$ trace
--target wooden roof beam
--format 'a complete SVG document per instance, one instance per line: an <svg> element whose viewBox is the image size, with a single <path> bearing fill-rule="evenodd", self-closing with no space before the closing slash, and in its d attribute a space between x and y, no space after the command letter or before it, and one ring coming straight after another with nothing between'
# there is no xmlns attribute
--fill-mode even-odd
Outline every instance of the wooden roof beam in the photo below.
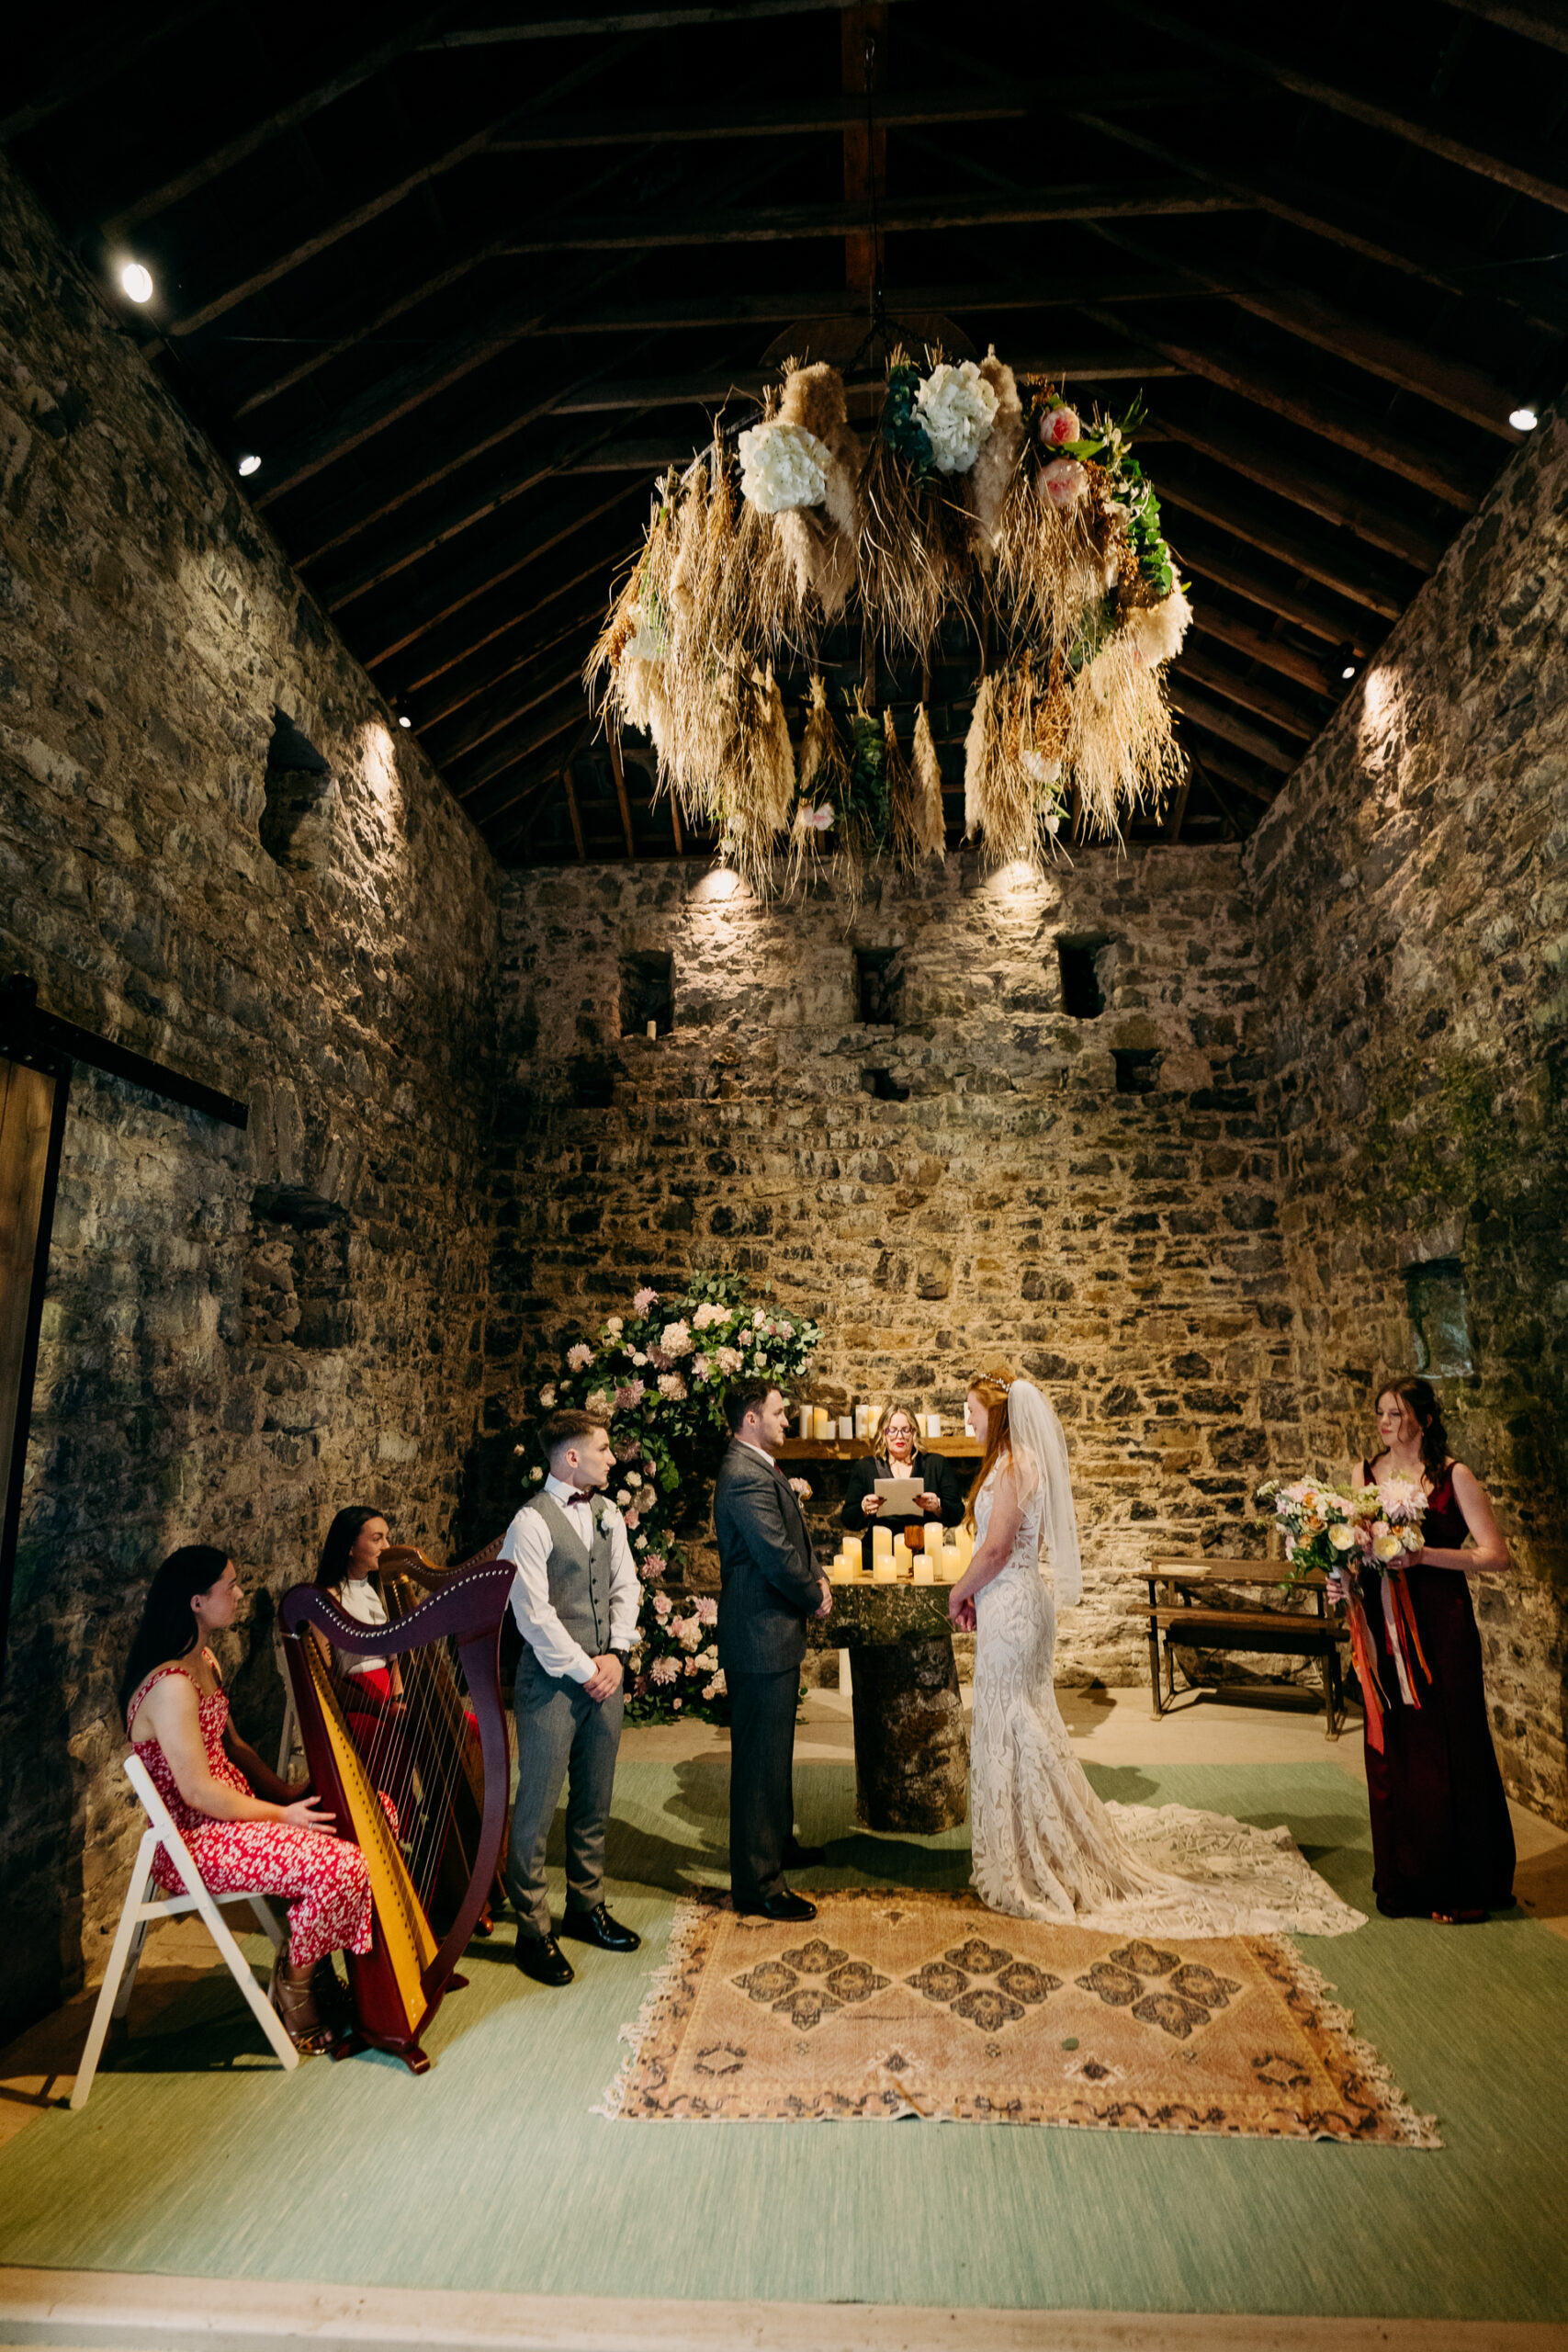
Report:
<svg viewBox="0 0 1568 2352"><path fill-rule="evenodd" d="M460 648L434 658L429 649L422 658L429 664L418 676L409 680L404 694L416 693L451 673L536 616L587 579L612 574L618 565L636 557L642 543L640 538L604 548L593 560L553 586L532 604L508 613L505 618ZM480 687L494 682L487 677Z"/></svg>
<svg viewBox="0 0 1568 2352"><path fill-rule="evenodd" d="M1227 469L1427 574L1436 570L1448 542L1416 524L1369 503L1347 487L1343 473L1326 473L1233 430L1228 421L1189 422L1167 408L1148 421L1163 435L1215 458Z"/></svg>
<svg viewBox="0 0 1568 2352"><path fill-rule="evenodd" d="M1361 660L1373 650L1384 634L1351 607L1337 611L1299 590L1293 582L1277 582L1253 569L1234 549L1183 538L1179 552L1179 567L1213 581L1281 618L1290 621L1335 649L1347 647Z"/></svg>
<svg viewBox="0 0 1568 2352"><path fill-rule="evenodd" d="M1389 470L1466 514L1473 512L1481 500L1451 459L1408 439L1373 415L1332 394L1317 391L1297 376L1277 374L1251 359L1197 345L1185 337L1152 333L1145 322L1133 331L1110 309L1085 303L1084 313L1112 331L1147 342L1196 375Z"/></svg>
<svg viewBox="0 0 1568 2352"><path fill-rule="evenodd" d="M723 5L644 6L623 9L527 18L450 30L426 40L424 48L453 50L572 38L593 38L609 31L658 31L680 28L714 27L786 17L826 14L855 5L855 0L723 0Z"/></svg>
<svg viewBox="0 0 1568 2352"><path fill-rule="evenodd" d="M505 696L507 707L498 710L492 707L473 717L466 727L447 744L437 746L427 741L435 722L428 722L419 730L429 752L445 774L463 761L471 757L501 733L571 686L581 687L582 668L581 659L562 667L558 663L555 675L520 701Z"/></svg>
<svg viewBox="0 0 1568 2352"><path fill-rule="evenodd" d="M423 734L437 728L475 701L509 681L517 679L570 639L581 639L586 631L596 628L603 618L608 594L576 613L557 632L499 670L475 680L466 690L448 689L448 698L437 708L414 718L415 730Z"/></svg>
<svg viewBox="0 0 1568 2352"><path fill-rule="evenodd" d="M1399 617L1411 599L1347 560L1349 549L1301 535L1252 507L1238 508L1224 492L1161 469L1155 485L1162 506L1191 513L1247 545L1265 552L1303 576L1392 622Z"/></svg>
<svg viewBox="0 0 1568 2352"><path fill-rule="evenodd" d="M1397 107L1385 105L1256 50L1210 32L1189 13L1149 4L1151 0L1111 0L1116 10L1207 53L1224 65L1266 77L1294 95L1380 133L1405 142L1559 211L1568 211L1568 182L1561 177L1554 154L1505 154L1475 143L1460 111L1404 102Z"/></svg>
<svg viewBox="0 0 1568 2352"><path fill-rule="evenodd" d="M35 78L30 93L0 119L0 145L22 140L58 112L86 98L111 81L118 82L136 65L148 50L175 36L212 9L215 0L197 0L197 4L158 10L141 9L130 18L122 6L104 10L62 33Z"/></svg>
<svg viewBox="0 0 1568 2352"><path fill-rule="evenodd" d="M511 256L528 256L558 253L696 247L705 251L719 245L840 239L864 224L863 206L827 203L739 209L732 207L682 216L654 212L584 217L574 209L526 236L509 235L499 250ZM887 233L930 233L949 229L1233 212L1250 209L1223 190L1206 190L1189 182L1166 181L1141 188L1122 183L1082 184L1015 196L940 196L886 199L879 208L880 226Z"/></svg>
<svg viewBox="0 0 1568 2352"><path fill-rule="evenodd" d="M1179 713L1197 726L1246 752L1250 757L1281 775L1292 772L1301 754L1279 744L1276 740L1241 718L1224 703L1217 703L1186 684L1178 674L1170 677L1170 701ZM1268 797L1259 788L1258 797Z"/></svg>
<svg viewBox="0 0 1568 2352"><path fill-rule="evenodd" d="M613 728L607 735L609 757L626 846L627 859L635 858L637 853L631 809L626 787L618 736Z"/></svg>
<svg viewBox="0 0 1568 2352"><path fill-rule="evenodd" d="M1250 623L1215 606L1208 597L1200 597L1191 604L1191 630L1200 635L1209 637L1326 699L1337 699L1339 688L1328 671L1318 662Z"/></svg>
<svg viewBox="0 0 1568 2352"><path fill-rule="evenodd" d="M469 806L503 775L563 734L584 724L583 706L580 695L576 702L540 722L517 740L500 750L479 773L460 787L454 787L456 797L476 821L483 823L510 803L493 805L487 803L483 810ZM592 732L592 718L587 721L587 731ZM575 756L576 746L568 756Z"/></svg>
<svg viewBox="0 0 1568 2352"><path fill-rule="evenodd" d="M540 519L544 533L511 560L498 564L496 553L487 551L428 591L422 599L406 599L397 609L400 634L361 658L367 669L377 669L440 624L512 578L602 515L622 504L632 493L623 482L611 495L581 514L562 503Z"/></svg>
<svg viewBox="0 0 1568 2352"><path fill-rule="evenodd" d="M214 292L196 309L173 320L167 332L179 335L193 334L379 219L445 175L503 143L499 135L538 114L550 115L560 100L586 82L624 62L643 45L634 39L594 50L591 55L547 85L525 110L513 109L410 171L367 200L326 222L284 252L272 254L244 276Z"/></svg>
<svg viewBox="0 0 1568 2352"><path fill-rule="evenodd" d="M1540 5L1540 0L1449 0L1449 5L1540 44L1568 54L1568 19L1556 6Z"/></svg>
<svg viewBox="0 0 1568 2352"><path fill-rule="evenodd" d="M292 130L404 55L420 47L446 12L437 8L413 19L401 29L365 51L345 43L349 52L336 69L156 187L134 198L101 222L103 235L113 242L124 236L130 229L185 200L268 143Z"/></svg>
<svg viewBox="0 0 1568 2352"><path fill-rule="evenodd" d="M1225 664L1213 662L1197 649L1186 647L1172 670L1173 680L1189 681L1207 689L1306 743L1317 737L1324 722L1263 684L1239 674Z"/></svg>

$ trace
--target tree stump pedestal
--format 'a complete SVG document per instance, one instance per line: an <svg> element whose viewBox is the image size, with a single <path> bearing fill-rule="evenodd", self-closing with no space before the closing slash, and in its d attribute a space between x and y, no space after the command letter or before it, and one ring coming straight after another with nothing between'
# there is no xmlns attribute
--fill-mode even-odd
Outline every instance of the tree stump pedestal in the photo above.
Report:
<svg viewBox="0 0 1568 2352"><path fill-rule="evenodd" d="M807 1625L812 1647L852 1650L857 1819L875 1832L932 1834L958 1826L967 1816L968 1750L944 1585L873 1584L834 1584L832 1614Z"/></svg>

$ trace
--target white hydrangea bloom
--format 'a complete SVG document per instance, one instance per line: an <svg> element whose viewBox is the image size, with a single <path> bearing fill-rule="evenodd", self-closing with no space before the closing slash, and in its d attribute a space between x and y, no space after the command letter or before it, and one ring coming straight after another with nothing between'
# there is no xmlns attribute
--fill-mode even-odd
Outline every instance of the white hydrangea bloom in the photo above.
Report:
<svg viewBox="0 0 1568 2352"><path fill-rule="evenodd" d="M971 469L991 432L998 406L998 394L973 360L956 365L942 363L920 384L914 405L931 445L936 470L949 474L965 473Z"/></svg>
<svg viewBox="0 0 1568 2352"><path fill-rule="evenodd" d="M776 421L748 429L739 435L739 449L742 469L742 494L761 513L772 514L822 504L826 493L829 452L818 438L801 426Z"/></svg>

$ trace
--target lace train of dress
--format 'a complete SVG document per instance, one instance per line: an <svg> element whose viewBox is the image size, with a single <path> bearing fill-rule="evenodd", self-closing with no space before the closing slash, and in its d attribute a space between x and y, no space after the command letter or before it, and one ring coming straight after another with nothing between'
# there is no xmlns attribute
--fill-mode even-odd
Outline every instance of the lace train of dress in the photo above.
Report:
<svg viewBox="0 0 1568 2352"><path fill-rule="evenodd" d="M1054 1692L1055 1600L1038 1564L1043 1501L1031 1498L1007 1566L978 1595L971 1762L972 1882L985 1905L1003 1914L1088 1928L1192 1937L1300 1932L1331 1937L1364 1925L1366 1916L1342 1902L1304 1860L1284 1826L1268 1830L1178 1805L1144 1807L1100 1801L1073 1751ZM976 1540L983 1540L990 1513L993 1479L976 1500Z"/></svg>

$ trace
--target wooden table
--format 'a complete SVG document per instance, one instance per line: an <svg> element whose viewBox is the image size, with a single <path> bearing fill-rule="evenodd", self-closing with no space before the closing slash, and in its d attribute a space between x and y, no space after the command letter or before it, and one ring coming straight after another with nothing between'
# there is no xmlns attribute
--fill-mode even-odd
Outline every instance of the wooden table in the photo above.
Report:
<svg viewBox="0 0 1568 2352"><path fill-rule="evenodd" d="M852 1650L857 1817L874 1831L932 1834L963 1823L968 1808L968 1752L945 1584L874 1583L834 1583L829 1617L807 1623L811 1646Z"/></svg>
<svg viewBox="0 0 1568 2352"><path fill-rule="evenodd" d="M1119 1571L1146 1583L1147 1600L1126 1603L1124 1614L1145 1619L1147 1631L1154 1713L1157 1719L1175 1697L1174 1647L1233 1648L1319 1657L1323 1679L1327 1738L1337 1737L1345 1714L1338 1650L1347 1636L1343 1622L1327 1616L1325 1578L1319 1572L1293 1577L1284 1561L1220 1558L1195 1559L1164 1555L1151 1558L1144 1569ZM1235 1609L1205 1605L1204 1589L1238 1585L1277 1591L1290 1587L1313 1593L1316 1608L1311 1612L1280 1608ZM1160 1632L1166 1636L1163 1675L1160 1650Z"/></svg>

